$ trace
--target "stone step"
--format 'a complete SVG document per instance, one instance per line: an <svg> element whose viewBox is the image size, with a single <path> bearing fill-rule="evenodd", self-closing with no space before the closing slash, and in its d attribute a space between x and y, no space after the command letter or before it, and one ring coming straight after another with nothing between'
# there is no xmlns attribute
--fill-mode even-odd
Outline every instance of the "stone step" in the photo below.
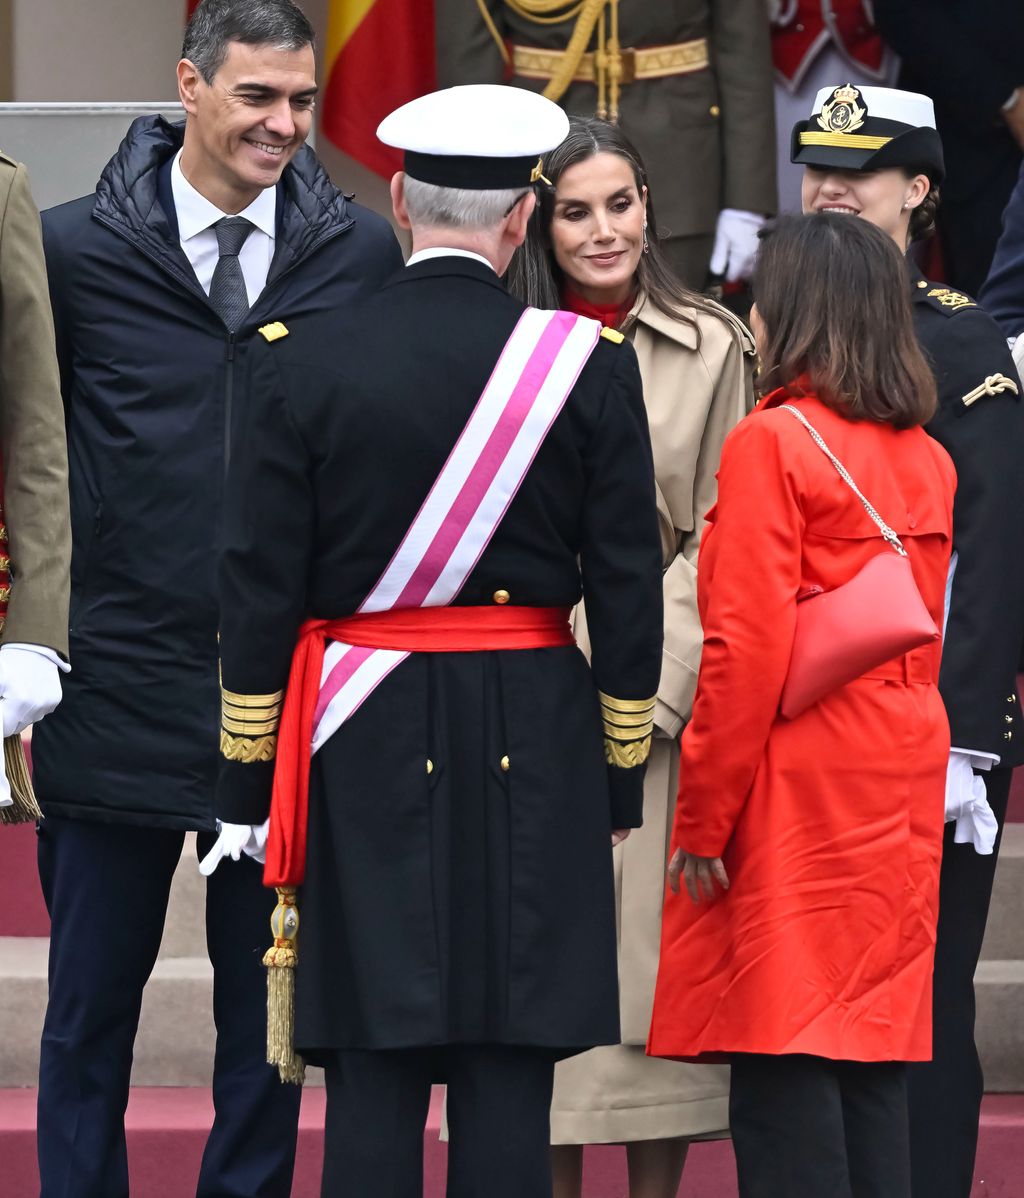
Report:
<svg viewBox="0 0 1024 1198"><path fill-rule="evenodd" d="M205 910L206 880L198 871L195 833L188 833L172 884L164 933L160 950L160 957L185 958L205 952Z"/></svg>
<svg viewBox="0 0 1024 1198"><path fill-rule="evenodd" d="M212 969L206 957L164 957L158 960L145 991L135 1051L132 1079L136 1086L205 1086L211 1083L215 1038L212 1010ZM47 994L46 978L48 943L46 938L0 937L0 992L3 996L6 1028L18 1028L18 1035L0 1035L0 1087L31 1086L37 1083L39 1046ZM312 1087L322 1086L322 1071L310 1069L308 1084Z"/></svg>
<svg viewBox="0 0 1024 1198"><path fill-rule="evenodd" d="M996 872L993 893L982 956L986 960L1024 960L1024 823L1007 823L1004 830Z"/></svg>
<svg viewBox="0 0 1024 1198"><path fill-rule="evenodd" d="M976 1037L984 1071L986 1090L992 1092L1020 1092L1024 1087L1024 960L982 960L975 975L975 989L977 1005Z"/></svg>

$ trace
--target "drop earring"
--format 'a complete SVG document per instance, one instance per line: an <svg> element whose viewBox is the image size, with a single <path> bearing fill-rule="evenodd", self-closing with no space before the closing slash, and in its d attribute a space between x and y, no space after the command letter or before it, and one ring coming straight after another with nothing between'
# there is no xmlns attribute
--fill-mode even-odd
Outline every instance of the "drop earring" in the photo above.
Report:
<svg viewBox="0 0 1024 1198"><path fill-rule="evenodd" d="M649 245L647 233L647 223L645 219L642 226L643 236L643 254L649 254Z"/></svg>

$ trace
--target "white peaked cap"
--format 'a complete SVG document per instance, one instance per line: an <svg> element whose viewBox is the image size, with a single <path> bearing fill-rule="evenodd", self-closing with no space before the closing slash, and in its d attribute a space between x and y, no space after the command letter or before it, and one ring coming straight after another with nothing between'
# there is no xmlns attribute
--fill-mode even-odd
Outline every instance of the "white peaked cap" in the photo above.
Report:
<svg viewBox="0 0 1024 1198"><path fill-rule="evenodd" d="M411 177L443 186L494 189L528 186L535 180L539 157L563 142L569 131L568 117L555 103L536 93L507 85L484 84L459 86L431 93L405 104L383 120L376 133L383 143L405 150L405 170Z"/></svg>
<svg viewBox="0 0 1024 1198"><path fill-rule="evenodd" d="M896 89L855 84L858 91L871 117L896 121L915 128L936 128L933 100L923 94ZM835 84L819 89L811 112L819 113L842 84Z"/></svg>

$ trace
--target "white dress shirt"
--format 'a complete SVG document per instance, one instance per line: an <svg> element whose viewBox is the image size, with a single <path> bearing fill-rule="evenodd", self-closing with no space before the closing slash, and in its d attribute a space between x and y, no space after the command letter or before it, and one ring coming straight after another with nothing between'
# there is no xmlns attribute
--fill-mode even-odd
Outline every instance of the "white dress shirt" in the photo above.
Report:
<svg viewBox="0 0 1024 1198"><path fill-rule="evenodd" d="M171 173L171 183L182 249L189 261L203 290L209 295L213 276L220 254L214 225L228 214L221 211L190 184L181 171L181 150L174 158ZM255 226L246 239L239 254L239 262L245 283L250 307L255 303L265 286L275 248L277 187L268 187L245 209L237 215L248 220Z"/></svg>

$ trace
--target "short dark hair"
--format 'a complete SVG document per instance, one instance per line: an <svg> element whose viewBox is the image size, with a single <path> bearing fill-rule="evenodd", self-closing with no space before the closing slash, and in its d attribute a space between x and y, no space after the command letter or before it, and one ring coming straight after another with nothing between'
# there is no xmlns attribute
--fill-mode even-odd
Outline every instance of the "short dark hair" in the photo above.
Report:
<svg viewBox="0 0 1024 1198"><path fill-rule="evenodd" d="M753 282L754 299L765 330L758 381L763 392L782 386L805 388L843 416L906 428L925 423L934 413L937 401L934 376L920 348L914 330L905 263L892 239L868 221L845 215L825 213L803 216L781 216L764 227Z"/></svg>
<svg viewBox="0 0 1024 1198"><path fill-rule="evenodd" d="M202 0L187 23L181 57L191 61L206 82L210 84L224 62L231 42L238 42L249 45L269 45L286 50L298 50L315 43L315 31L304 13L290 0Z"/></svg>

